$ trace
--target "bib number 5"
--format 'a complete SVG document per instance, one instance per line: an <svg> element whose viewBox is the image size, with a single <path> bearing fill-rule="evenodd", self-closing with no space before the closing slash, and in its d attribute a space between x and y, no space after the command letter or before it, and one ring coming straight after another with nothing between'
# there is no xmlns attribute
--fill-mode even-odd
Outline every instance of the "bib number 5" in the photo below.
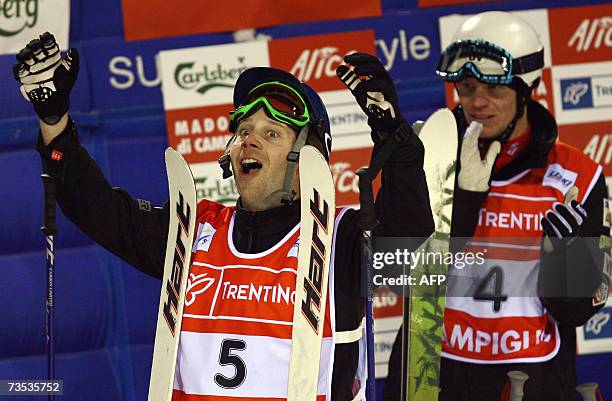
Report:
<svg viewBox="0 0 612 401"><path fill-rule="evenodd" d="M235 373L233 377L227 377L220 373L215 374L214 379L215 383L222 388L233 389L239 387L245 381L247 370L244 360L232 352L235 351L242 351L246 349L246 345L245 341L236 339L224 339L221 344L221 348L219 356L219 364L222 366L230 365L234 367Z"/></svg>

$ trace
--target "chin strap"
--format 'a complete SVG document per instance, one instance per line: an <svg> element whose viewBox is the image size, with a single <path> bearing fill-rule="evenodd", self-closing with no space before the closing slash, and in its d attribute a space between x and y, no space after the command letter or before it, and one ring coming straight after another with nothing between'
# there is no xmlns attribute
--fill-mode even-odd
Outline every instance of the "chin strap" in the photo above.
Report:
<svg viewBox="0 0 612 401"><path fill-rule="evenodd" d="M292 184L294 173L298 164L300 151L306 143L310 126L310 124L303 127L298 135L293 147L287 156L287 166L285 174L283 186L280 190L276 190L265 198L263 202L266 208L277 206L279 202L285 205L291 205L293 202L297 193L292 188Z"/></svg>
<svg viewBox="0 0 612 401"><path fill-rule="evenodd" d="M530 88L520 79L514 77L509 86L516 92L517 96L516 104L517 110L513 118L498 138L502 146L508 141L514 130L518 121L523 115L526 106L531 96L531 91L539 85L539 80L537 80Z"/></svg>

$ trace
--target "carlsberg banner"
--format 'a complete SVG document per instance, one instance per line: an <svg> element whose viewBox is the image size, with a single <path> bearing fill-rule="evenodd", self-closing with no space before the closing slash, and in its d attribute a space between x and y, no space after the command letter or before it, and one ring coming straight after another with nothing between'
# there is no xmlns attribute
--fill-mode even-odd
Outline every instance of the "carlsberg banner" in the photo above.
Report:
<svg viewBox="0 0 612 401"><path fill-rule="evenodd" d="M63 50L68 49L70 13L70 0L55 0L51 1L35 0L7 0L0 2L0 54L15 54L29 41L46 31L52 32Z"/></svg>

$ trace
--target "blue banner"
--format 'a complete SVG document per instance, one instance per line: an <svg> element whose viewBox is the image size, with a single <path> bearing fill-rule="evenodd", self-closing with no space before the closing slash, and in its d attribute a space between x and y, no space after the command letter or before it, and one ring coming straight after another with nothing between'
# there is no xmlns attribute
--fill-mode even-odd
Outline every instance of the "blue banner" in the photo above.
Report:
<svg viewBox="0 0 612 401"><path fill-rule="evenodd" d="M168 39L126 43L121 39L114 39L83 44L83 52L86 57L90 76L97 78L91 81L92 106L99 111L136 108L140 108L148 106L162 106L162 97L160 87L161 75L156 62L156 55L163 50L210 45L230 42L234 40L231 34L220 34L216 35L205 35Z"/></svg>

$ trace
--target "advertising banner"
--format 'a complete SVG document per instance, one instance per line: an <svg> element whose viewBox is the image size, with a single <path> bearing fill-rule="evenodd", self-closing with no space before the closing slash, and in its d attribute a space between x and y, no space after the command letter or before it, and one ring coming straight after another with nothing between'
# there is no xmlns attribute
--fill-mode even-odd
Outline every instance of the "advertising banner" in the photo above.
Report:
<svg viewBox="0 0 612 401"><path fill-rule="evenodd" d="M64 0L45 1L39 0L7 0L0 3L0 54L15 54L31 40L46 31L53 33L63 50L68 49L70 20L70 0Z"/></svg>
<svg viewBox="0 0 612 401"><path fill-rule="evenodd" d="M612 61L602 62L573 64L554 66L552 70L552 76L554 89L556 118L559 124L571 124L575 123L612 120Z"/></svg>
<svg viewBox="0 0 612 401"><path fill-rule="evenodd" d="M587 63L612 60L612 6L608 4L591 6L549 9L550 37L555 46L552 50L552 56L554 65Z"/></svg>
<svg viewBox="0 0 612 401"><path fill-rule="evenodd" d="M256 0L244 4L229 2L204 2L196 0L185 0L179 3L157 0L150 0L146 2L135 0L122 0L125 38L129 41L203 33L236 31L242 29L303 22L359 18L377 16L381 16L381 0L368 0L356 2L348 0L313 0L305 2L281 2L270 0Z"/></svg>

